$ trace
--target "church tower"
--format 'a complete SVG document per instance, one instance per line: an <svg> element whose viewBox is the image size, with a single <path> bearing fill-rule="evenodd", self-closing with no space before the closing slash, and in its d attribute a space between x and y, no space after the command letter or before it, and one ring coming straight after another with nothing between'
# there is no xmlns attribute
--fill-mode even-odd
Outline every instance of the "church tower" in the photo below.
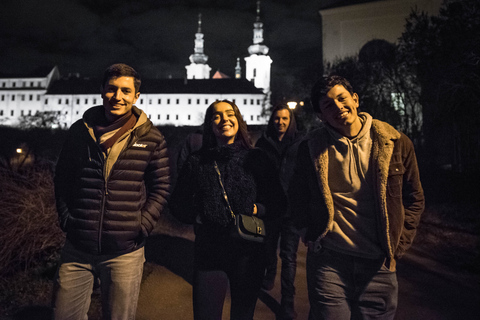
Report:
<svg viewBox="0 0 480 320"><path fill-rule="evenodd" d="M201 30L201 14L199 14L198 25L198 30L195 36L195 43L194 54L190 55L189 59L191 64L186 66L187 74L187 79L210 79L210 74L211 68L207 65L208 56L204 54L204 35Z"/></svg>
<svg viewBox="0 0 480 320"><path fill-rule="evenodd" d="M240 79L241 77L241 73L240 58L237 58L237 61L235 69L235 77L236 79Z"/></svg>
<svg viewBox="0 0 480 320"><path fill-rule="evenodd" d="M248 51L250 56L245 58L246 64L246 79L252 81L257 88L262 89L265 94L270 95L270 75L272 59L268 55L269 48L262 42L264 41L263 34L263 24L260 20L260 1L257 1L257 16L254 24L253 37L253 44L248 47Z"/></svg>

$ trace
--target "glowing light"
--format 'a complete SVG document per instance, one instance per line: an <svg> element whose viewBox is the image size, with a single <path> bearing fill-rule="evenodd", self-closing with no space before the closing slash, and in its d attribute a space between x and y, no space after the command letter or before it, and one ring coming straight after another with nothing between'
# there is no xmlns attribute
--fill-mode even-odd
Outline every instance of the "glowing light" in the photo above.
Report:
<svg viewBox="0 0 480 320"><path fill-rule="evenodd" d="M290 102L287 102L288 107L291 109L295 109L297 105L297 102L293 101L288 101Z"/></svg>
<svg viewBox="0 0 480 320"><path fill-rule="evenodd" d="M16 152L20 154L24 152L23 151L21 148L18 148L17 147Z"/></svg>

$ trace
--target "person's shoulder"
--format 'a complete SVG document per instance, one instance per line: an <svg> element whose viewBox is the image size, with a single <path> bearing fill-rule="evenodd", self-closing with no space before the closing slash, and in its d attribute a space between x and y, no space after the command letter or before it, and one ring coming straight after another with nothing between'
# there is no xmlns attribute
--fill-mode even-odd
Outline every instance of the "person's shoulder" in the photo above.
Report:
<svg viewBox="0 0 480 320"><path fill-rule="evenodd" d="M372 127L374 131L375 132L379 135L387 139L396 140L401 138L401 133L388 123L377 119L373 119L372 122Z"/></svg>

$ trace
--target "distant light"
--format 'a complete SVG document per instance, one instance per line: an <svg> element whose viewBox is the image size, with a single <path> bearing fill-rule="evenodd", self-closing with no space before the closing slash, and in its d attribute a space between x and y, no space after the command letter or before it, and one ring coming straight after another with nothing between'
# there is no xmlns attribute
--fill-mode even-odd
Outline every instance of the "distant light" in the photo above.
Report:
<svg viewBox="0 0 480 320"><path fill-rule="evenodd" d="M300 106L304 106L304 102L302 101L300 101L299 104Z"/></svg>
<svg viewBox="0 0 480 320"><path fill-rule="evenodd" d="M23 151L21 148L18 148L17 147L16 152L20 154L24 152Z"/></svg>
<svg viewBox="0 0 480 320"><path fill-rule="evenodd" d="M297 105L297 102L293 101L289 101L288 103L287 101L287 104L290 110L291 109L295 109Z"/></svg>

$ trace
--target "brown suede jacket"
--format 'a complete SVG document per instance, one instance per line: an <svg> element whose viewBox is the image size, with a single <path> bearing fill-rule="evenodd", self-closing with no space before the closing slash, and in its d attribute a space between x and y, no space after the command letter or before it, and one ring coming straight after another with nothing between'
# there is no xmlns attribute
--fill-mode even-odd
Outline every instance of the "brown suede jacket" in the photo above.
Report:
<svg viewBox="0 0 480 320"><path fill-rule="evenodd" d="M399 132L387 123L377 120L373 120L372 127L372 147L371 162L373 166L375 181L374 185L378 226L381 245L389 262L390 269L395 269L395 260L399 259L411 245L416 233L416 229L424 208L424 195L420 180L418 167L413 144L407 136ZM289 186L289 197L292 213L296 220L299 228L307 228L305 240L313 242L322 238L326 235L333 220L334 210L333 200L328 184L328 134L325 128L320 128L309 133L299 147L297 162L294 175Z"/></svg>

